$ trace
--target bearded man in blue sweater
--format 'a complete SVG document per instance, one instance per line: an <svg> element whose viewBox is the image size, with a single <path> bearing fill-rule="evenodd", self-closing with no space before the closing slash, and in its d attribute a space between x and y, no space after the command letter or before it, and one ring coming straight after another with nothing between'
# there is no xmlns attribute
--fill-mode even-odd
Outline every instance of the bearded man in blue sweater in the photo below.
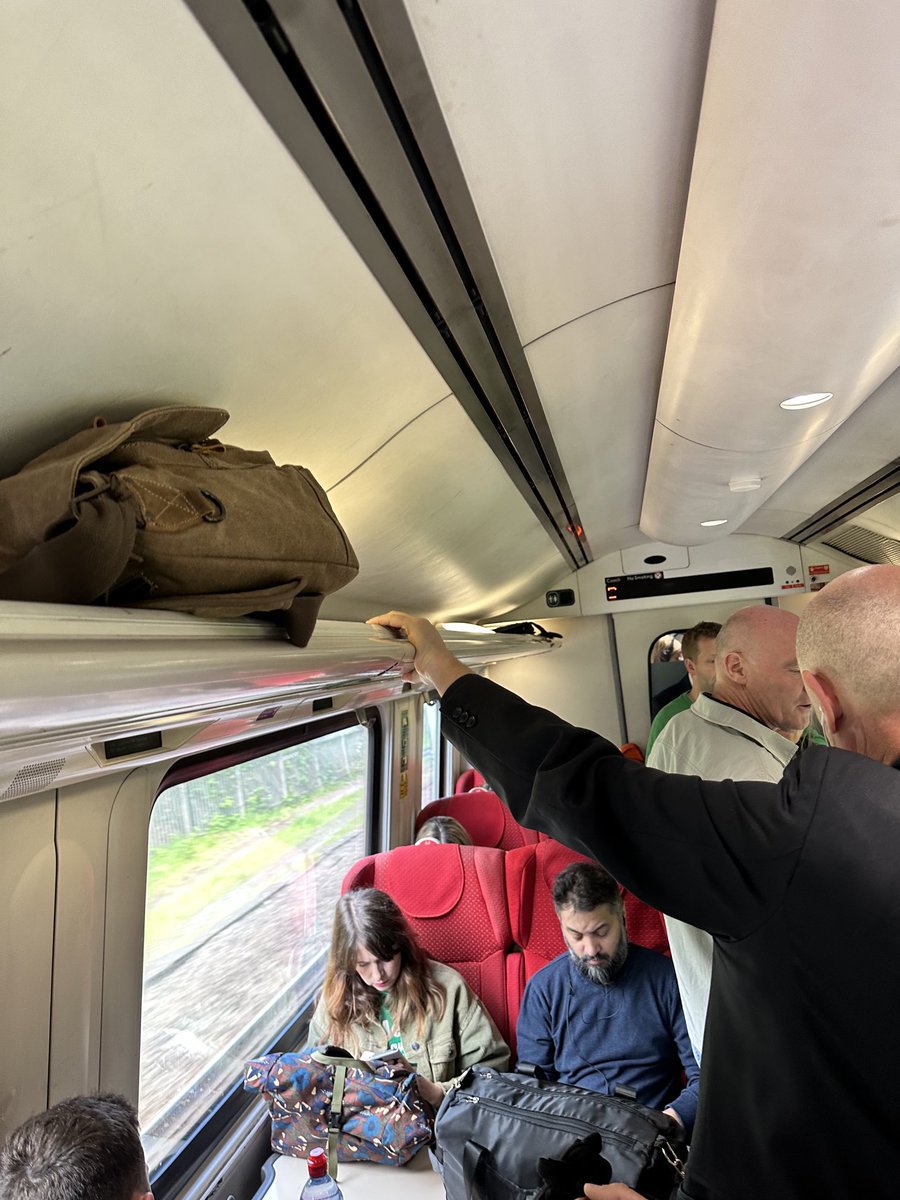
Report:
<svg viewBox="0 0 900 1200"><path fill-rule="evenodd" d="M671 960L642 946L628 946L623 901L614 878L596 863L573 863L560 873L553 886L553 902L568 950L535 974L526 986L517 1025L518 1061L536 1064L555 1080L613 1096L617 1088L646 1106L660 1109L679 1122L690 1137L698 1105L699 1070L687 1032ZM682 1088L682 1069L688 1083Z"/></svg>

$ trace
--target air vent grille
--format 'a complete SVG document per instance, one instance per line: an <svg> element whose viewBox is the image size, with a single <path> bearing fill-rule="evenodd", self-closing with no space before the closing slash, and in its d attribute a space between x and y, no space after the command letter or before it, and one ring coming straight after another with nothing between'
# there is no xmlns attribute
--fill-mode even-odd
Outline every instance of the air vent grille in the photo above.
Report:
<svg viewBox="0 0 900 1200"><path fill-rule="evenodd" d="M13 778L7 788L0 793L0 801L16 798L44 790L55 780L62 770L66 763L66 758L57 758L29 764L21 768Z"/></svg>
<svg viewBox="0 0 900 1200"><path fill-rule="evenodd" d="M900 541L880 534L862 526L849 524L841 527L823 539L823 544L840 551L863 562L871 564L887 564L900 565Z"/></svg>

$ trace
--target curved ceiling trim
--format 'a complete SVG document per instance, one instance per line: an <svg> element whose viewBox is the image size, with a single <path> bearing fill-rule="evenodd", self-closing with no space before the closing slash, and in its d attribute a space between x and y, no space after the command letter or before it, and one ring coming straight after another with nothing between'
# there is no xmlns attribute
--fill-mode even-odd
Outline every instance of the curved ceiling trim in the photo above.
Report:
<svg viewBox="0 0 900 1200"><path fill-rule="evenodd" d="M640 528L652 538L685 545L716 536L699 524L712 516L727 519L729 533L739 528L867 399L900 364L900 303L895 282L900 274L900 228L895 221L900 165L892 153L900 90L894 47L900 28L900 11L891 0L875 0L863 9L804 0L758 0L751 18L742 4L717 5L669 333ZM786 398L815 391L831 391L833 399L820 407L789 413L779 407ZM753 493L733 493L728 485L739 471L759 477L762 486Z"/></svg>

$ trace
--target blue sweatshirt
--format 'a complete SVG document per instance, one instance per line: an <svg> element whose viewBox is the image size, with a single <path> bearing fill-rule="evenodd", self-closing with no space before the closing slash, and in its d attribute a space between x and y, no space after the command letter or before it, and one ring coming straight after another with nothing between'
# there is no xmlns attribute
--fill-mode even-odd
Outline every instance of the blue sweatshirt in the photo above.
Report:
<svg viewBox="0 0 900 1200"><path fill-rule="evenodd" d="M518 1059L543 1067L551 1078L612 1096L618 1084L633 1088L640 1103L655 1109L672 1108L682 1120L687 1134L691 1133L698 1105L699 1069L690 1044L681 1007L674 969L669 959L644 947L630 944L625 965L608 986L583 977L566 951L537 973L527 983L517 1023ZM681 1090L682 1067L688 1084Z"/></svg>

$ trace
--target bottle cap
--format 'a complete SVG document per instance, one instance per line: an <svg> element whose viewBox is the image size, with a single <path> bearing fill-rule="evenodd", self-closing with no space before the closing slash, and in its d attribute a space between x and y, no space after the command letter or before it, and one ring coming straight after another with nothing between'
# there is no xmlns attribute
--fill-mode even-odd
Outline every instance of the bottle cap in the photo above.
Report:
<svg viewBox="0 0 900 1200"><path fill-rule="evenodd" d="M323 1148L317 1147L310 1151L307 1162L308 1170L310 1178L320 1178L327 1174L327 1157Z"/></svg>

